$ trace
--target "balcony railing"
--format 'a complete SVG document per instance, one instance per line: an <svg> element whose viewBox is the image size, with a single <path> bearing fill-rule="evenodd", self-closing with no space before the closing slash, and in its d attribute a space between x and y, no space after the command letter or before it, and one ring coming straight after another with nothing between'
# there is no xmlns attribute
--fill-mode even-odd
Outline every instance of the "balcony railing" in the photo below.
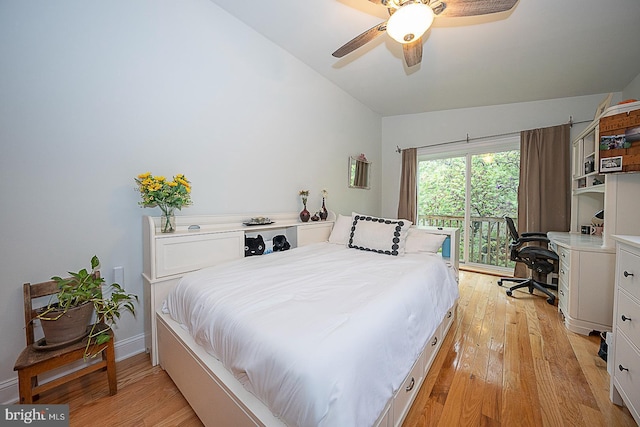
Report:
<svg viewBox="0 0 640 427"><path fill-rule="evenodd" d="M470 223L469 230L471 234L470 238L468 258L463 261L470 263L477 263L489 266L504 267L510 268L514 266L514 262L509 259L509 246L511 239L504 218L490 217L470 217ZM461 233L460 244L460 259L462 260L464 256L463 249L465 234L464 217L457 216L435 215L420 215L418 218L418 225L446 227L455 227L459 229ZM517 222L517 217L513 219Z"/></svg>

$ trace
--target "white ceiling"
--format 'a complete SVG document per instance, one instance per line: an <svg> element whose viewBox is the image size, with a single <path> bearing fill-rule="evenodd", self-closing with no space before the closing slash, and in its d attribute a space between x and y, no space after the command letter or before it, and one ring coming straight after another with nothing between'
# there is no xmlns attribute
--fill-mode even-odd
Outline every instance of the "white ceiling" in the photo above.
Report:
<svg viewBox="0 0 640 427"><path fill-rule="evenodd" d="M438 19L424 37L423 58L421 65L408 69L404 64L401 47L385 34L340 60L332 57L332 52L355 36L388 18L387 9L365 0L301 0L245 1L210 0L290 53L372 109L384 116L559 98L622 91L640 72L640 0L520 0L510 13L495 17Z"/></svg>

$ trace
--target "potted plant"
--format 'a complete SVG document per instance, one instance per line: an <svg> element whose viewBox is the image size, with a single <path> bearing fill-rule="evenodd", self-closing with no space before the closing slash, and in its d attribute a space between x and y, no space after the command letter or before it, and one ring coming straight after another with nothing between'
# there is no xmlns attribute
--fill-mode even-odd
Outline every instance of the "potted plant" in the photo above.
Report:
<svg viewBox="0 0 640 427"><path fill-rule="evenodd" d="M68 272L72 276L64 279L57 276L51 277L58 285L59 290L56 296L56 301L50 301L48 305L38 309L37 316L41 321L46 343L50 345L62 345L75 342L83 338L88 334L90 338L87 343L85 357L89 356L88 352L90 343L94 342L99 345L109 341L110 335L107 329L102 330L98 329L98 323L102 322L110 326L116 323L123 310L128 311L135 315L135 308L132 301L138 301L138 296L126 292L119 284L114 283L109 286L110 292L108 296L104 296L102 287L106 281L98 273L99 259L94 255L91 260L91 272L84 269L77 272ZM92 316L95 311L98 321L89 327Z"/></svg>

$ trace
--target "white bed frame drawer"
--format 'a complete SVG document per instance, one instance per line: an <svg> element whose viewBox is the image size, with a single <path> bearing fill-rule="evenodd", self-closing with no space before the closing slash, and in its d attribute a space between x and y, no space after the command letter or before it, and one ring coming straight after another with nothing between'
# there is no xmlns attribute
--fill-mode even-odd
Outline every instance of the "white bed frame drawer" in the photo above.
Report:
<svg viewBox="0 0 640 427"><path fill-rule="evenodd" d="M156 268L157 278L180 274L244 257L244 233L240 231L234 231L187 236L174 236L158 238L156 246Z"/></svg>
<svg viewBox="0 0 640 427"><path fill-rule="evenodd" d="M393 404L394 414L394 426L400 426L421 385L424 377L424 369L423 365L424 357L420 357L415 363L411 371L397 392L395 400Z"/></svg>

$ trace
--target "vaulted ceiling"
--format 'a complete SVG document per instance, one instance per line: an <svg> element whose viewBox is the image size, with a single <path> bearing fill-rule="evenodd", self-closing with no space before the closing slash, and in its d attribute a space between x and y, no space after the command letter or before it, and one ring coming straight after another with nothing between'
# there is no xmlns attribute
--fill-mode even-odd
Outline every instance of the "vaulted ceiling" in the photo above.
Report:
<svg viewBox="0 0 640 427"><path fill-rule="evenodd" d="M423 58L421 64L408 69L404 63L401 46L385 34L341 59L332 58L331 53L355 36L387 19L389 15L385 8L367 0L303 0L245 1L210 0L281 47L381 115L386 116L470 107L532 101L622 91L640 72L640 0L520 0L509 13L473 18L436 18L433 27L423 36Z"/></svg>

